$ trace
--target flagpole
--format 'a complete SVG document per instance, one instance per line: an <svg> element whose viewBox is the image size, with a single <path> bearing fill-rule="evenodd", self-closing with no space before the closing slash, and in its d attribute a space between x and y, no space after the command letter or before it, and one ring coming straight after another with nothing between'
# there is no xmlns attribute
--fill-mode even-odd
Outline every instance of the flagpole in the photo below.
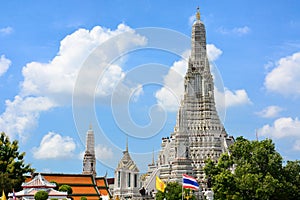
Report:
<svg viewBox="0 0 300 200"><path fill-rule="evenodd" d="M183 176L182 178L182 200L183 200Z"/></svg>
<svg viewBox="0 0 300 200"><path fill-rule="evenodd" d="M183 200L183 185L182 187L182 200Z"/></svg>

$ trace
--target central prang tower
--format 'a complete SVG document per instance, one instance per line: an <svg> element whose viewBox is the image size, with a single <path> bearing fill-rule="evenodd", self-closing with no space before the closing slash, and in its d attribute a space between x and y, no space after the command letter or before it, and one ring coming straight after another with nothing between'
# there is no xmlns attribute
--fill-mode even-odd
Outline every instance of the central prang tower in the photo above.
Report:
<svg viewBox="0 0 300 200"><path fill-rule="evenodd" d="M175 139L175 152L181 144L179 137L184 136L187 145L185 152L183 147L179 153L175 154L175 160L182 155L188 155L192 162L193 171L193 175L199 179L203 179L203 171L204 161L209 158L216 161L220 156L220 154L226 151L229 139L223 125L220 120L216 109L214 95L214 86L213 77L210 70L210 64L207 57L206 44L206 33L205 26L200 19L199 7L196 16L196 20L192 27L191 48L191 54L189 58L187 72L184 79L184 97L181 103L178 113L177 122L171 137ZM182 173L179 171L175 172L172 170L173 175L172 178L176 180L181 177ZM177 166L176 165L171 167L173 168Z"/></svg>
<svg viewBox="0 0 300 200"><path fill-rule="evenodd" d="M96 163L95 148L94 131L92 130L92 126L90 125L88 132L87 130L86 141L86 149L84 154L83 165L83 169L82 174L92 174L95 178L96 176Z"/></svg>
<svg viewBox="0 0 300 200"><path fill-rule="evenodd" d="M147 180L151 180L151 176L158 176L166 182L173 181L181 182L182 178L182 174L188 174L196 177L199 181L205 179L203 169L205 164L205 160L209 158L215 161L219 158L222 153L227 151L230 144L234 141L233 137L228 137L224 127L219 118L216 108L214 96L214 82L210 68L210 64L207 57L206 44L206 32L204 24L200 19L199 7L196 14L196 20L192 26L191 49L191 54L188 61L188 66L186 74L184 78L184 95L180 105L174 130L169 137L162 139L162 148L159 154L157 165L149 165L149 170Z"/></svg>

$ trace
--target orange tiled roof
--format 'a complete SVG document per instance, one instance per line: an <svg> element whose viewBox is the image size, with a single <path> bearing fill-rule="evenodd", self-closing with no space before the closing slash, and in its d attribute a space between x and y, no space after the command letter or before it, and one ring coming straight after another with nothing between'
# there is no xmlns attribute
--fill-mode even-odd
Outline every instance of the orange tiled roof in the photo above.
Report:
<svg viewBox="0 0 300 200"><path fill-rule="evenodd" d="M100 194L104 196L108 195L111 196L108 190L108 185L107 187L106 181L104 177L97 177L94 183L94 180L92 175L75 174L65 174L45 173L41 173L49 182L54 181L58 183L59 184L65 184L71 186L71 187L73 191L72 195L69 195L75 200L80 200L81 196L86 196L88 200L99 200L100 196ZM26 180L26 182L30 181L31 179L29 176Z"/></svg>
<svg viewBox="0 0 300 200"><path fill-rule="evenodd" d="M100 197L96 196L86 196L88 200L99 200ZM81 200L81 196L72 196L73 200Z"/></svg>
<svg viewBox="0 0 300 200"><path fill-rule="evenodd" d="M96 180L96 184L99 191L101 195L108 195L108 187L106 179L102 177L97 177Z"/></svg>
<svg viewBox="0 0 300 200"><path fill-rule="evenodd" d="M97 195L98 194L97 191L96 187L92 186L93 187L89 186L71 186L74 194L76 193L77 194L93 194Z"/></svg>
<svg viewBox="0 0 300 200"><path fill-rule="evenodd" d="M74 184L93 184L93 180L92 176L88 175L74 174L65 174L59 175L53 174L45 174L44 176L47 180L52 181L59 182L57 183Z"/></svg>
<svg viewBox="0 0 300 200"><path fill-rule="evenodd" d="M103 179L96 178L96 182L97 186L106 186L105 180Z"/></svg>
<svg viewBox="0 0 300 200"><path fill-rule="evenodd" d="M108 193L107 189L98 189L101 195L107 196L108 194Z"/></svg>

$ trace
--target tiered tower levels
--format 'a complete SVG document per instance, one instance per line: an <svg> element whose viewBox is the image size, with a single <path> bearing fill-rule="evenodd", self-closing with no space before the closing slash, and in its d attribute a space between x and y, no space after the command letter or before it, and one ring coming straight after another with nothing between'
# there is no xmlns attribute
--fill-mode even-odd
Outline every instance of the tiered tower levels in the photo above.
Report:
<svg viewBox="0 0 300 200"><path fill-rule="evenodd" d="M188 61L188 67L187 72L184 78L184 94L177 115L176 124L170 138L163 138L162 143L162 147L158 157L157 167L160 171L160 178L167 182L170 181L180 181L183 173L189 174L197 177L199 181L204 179L203 168L205 160L209 158L216 161L222 153L227 151L229 145L234 142L232 137L228 137L224 127L219 118L216 108L214 96L214 81L211 72L206 50L206 32L204 24L200 19L200 14L198 9L195 22L192 27L191 50L191 54Z"/></svg>

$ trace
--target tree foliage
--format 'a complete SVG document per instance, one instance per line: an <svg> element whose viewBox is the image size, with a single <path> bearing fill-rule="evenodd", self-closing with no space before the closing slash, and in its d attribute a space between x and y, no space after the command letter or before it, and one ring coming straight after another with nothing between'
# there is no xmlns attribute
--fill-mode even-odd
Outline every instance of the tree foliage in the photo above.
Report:
<svg viewBox="0 0 300 200"><path fill-rule="evenodd" d="M42 190L37 192L36 192L34 196L34 199L37 200L47 200L48 198L48 193L46 191Z"/></svg>
<svg viewBox="0 0 300 200"><path fill-rule="evenodd" d="M288 161L285 167L282 165L283 161L281 155L276 151L275 146L269 138L261 141L251 141L247 140L242 137L238 137L233 145L229 149L231 154L224 154L219 158L218 163L214 163L212 160L208 160L204 169L207 176L210 178L214 194L214 199L221 199L266 200L270 199L274 200L279 199L300 199L300 161Z"/></svg>
<svg viewBox="0 0 300 200"><path fill-rule="evenodd" d="M20 153L19 150L18 142L19 141L15 140L12 142L10 142L9 138L3 131L0 135L0 188L2 192L3 188L6 192L11 191L12 191L13 187L17 191L21 189L21 185L25 180L24 174L28 173L33 171L29 164L25 164L24 160L25 152Z"/></svg>
<svg viewBox="0 0 300 200"><path fill-rule="evenodd" d="M156 194L155 199L160 200L166 199L169 200L177 200L182 199L182 189L182 185L176 182L169 182L166 187L164 192L158 191ZM188 189L184 189L184 197L183 199L188 199L192 200L196 199L195 195L192 190Z"/></svg>
<svg viewBox="0 0 300 200"><path fill-rule="evenodd" d="M174 200L181 199L182 187L179 183L175 182L169 182L166 187L164 192L158 191L156 195L156 199L159 200L167 199Z"/></svg>
<svg viewBox="0 0 300 200"><path fill-rule="evenodd" d="M73 191L72 190L71 186L67 185L63 184L65 185L61 185L58 190L60 191L67 192L68 195L71 195Z"/></svg>
<svg viewBox="0 0 300 200"><path fill-rule="evenodd" d="M53 183L57 186L53 189L58 190L60 186L56 181L55 181L50 181L50 183Z"/></svg>

